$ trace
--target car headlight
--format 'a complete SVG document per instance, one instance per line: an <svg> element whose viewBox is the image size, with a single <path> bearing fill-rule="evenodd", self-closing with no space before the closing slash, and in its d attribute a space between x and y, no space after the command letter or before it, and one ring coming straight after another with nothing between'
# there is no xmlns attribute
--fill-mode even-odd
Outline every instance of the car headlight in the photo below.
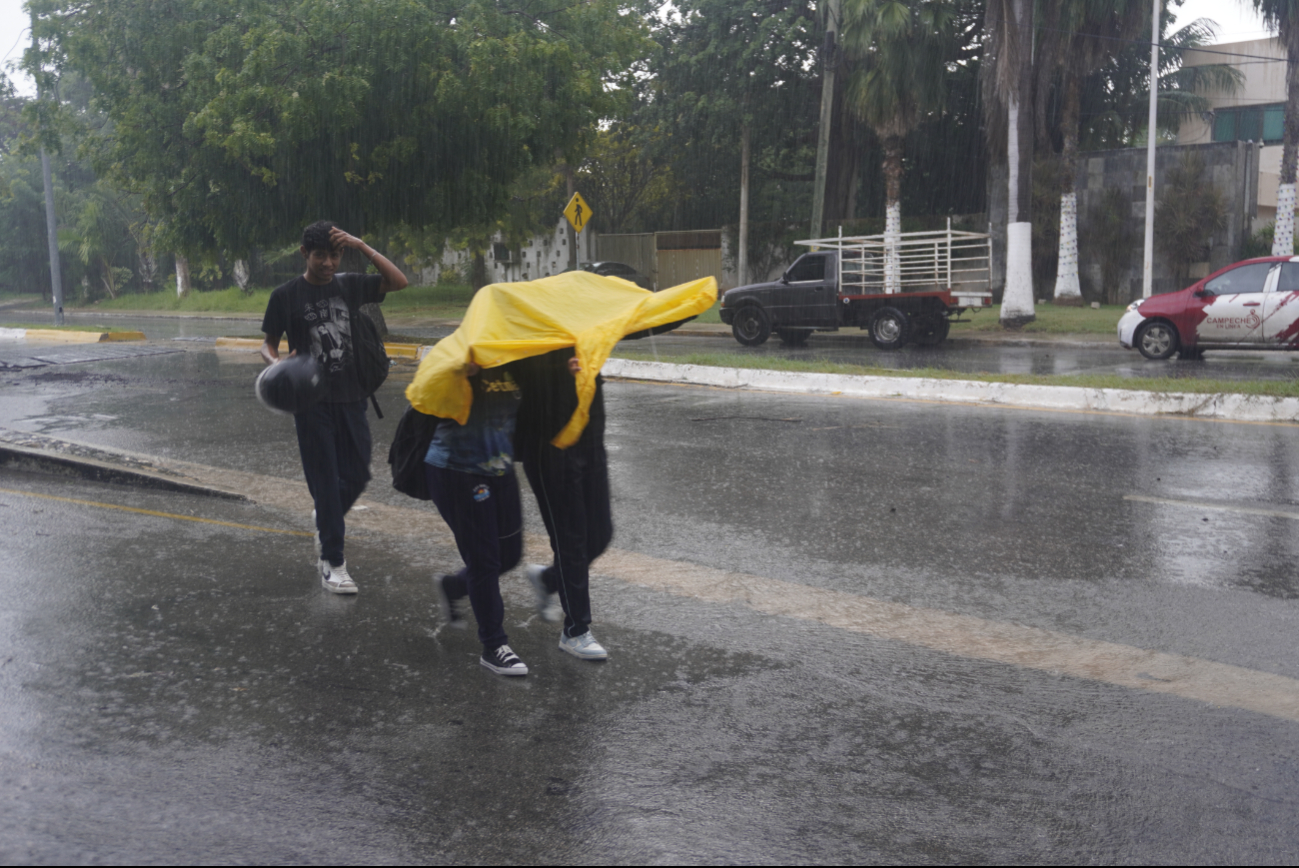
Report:
<svg viewBox="0 0 1299 868"><path fill-rule="evenodd" d="M1145 299L1140 299L1135 301L1134 301L1126 307L1126 312L1132 312L1137 310Z"/></svg>

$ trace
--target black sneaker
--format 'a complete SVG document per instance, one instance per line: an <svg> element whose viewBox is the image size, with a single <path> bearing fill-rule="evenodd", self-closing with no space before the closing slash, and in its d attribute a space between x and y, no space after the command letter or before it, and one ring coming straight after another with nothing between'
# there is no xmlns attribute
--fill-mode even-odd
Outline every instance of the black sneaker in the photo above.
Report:
<svg viewBox="0 0 1299 868"><path fill-rule="evenodd" d="M435 577L434 583L438 596L444 623L449 627L463 630L467 628L467 623L463 614L463 604L462 599L452 600L445 590L445 581L452 576L443 575Z"/></svg>
<svg viewBox="0 0 1299 868"><path fill-rule="evenodd" d="M512 651L508 645L503 645L494 649L485 650L480 660L481 665L498 674L510 676L522 676L528 674L528 668L518 656Z"/></svg>

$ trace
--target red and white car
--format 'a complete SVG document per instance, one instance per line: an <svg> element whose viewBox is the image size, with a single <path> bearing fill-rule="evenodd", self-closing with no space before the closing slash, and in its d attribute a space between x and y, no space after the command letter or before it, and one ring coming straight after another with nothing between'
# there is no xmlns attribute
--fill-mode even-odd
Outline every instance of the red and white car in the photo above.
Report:
<svg viewBox="0 0 1299 868"><path fill-rule="evenodd" d="M1182 358L1198 356L1204 349L1229 348L1299 350L1299 257L1268 257L1248 260L1228 266L1180 291L1153 296L1132 303L1118 323L1118 335L1122 347L1136 349L1146 358L1161 361L1178 352Z"/></svg>

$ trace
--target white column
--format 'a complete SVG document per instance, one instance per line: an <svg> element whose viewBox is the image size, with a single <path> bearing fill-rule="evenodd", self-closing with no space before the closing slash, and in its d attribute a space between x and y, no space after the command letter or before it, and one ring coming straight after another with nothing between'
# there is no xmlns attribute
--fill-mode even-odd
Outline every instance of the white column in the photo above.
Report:
<svg viewBox="0 0 1299 868"><path fill-rule="evenodd" d="M1009 320L1031 319L1035 317L1032 277L1031 248L1032 222L1016 222L1007 225L1007 274L1000 318L1003 322Z"/></svg>
<svg viewBox="0 0 1299 868"><path fill-rule="evenodd" d="M901 213L900 200L888 203L886 213L885 240L885 293L901 293L900 235L901 231Z"/></svg>
<svg viewBox="0 0 1299 868"><path fill-rule="evenodd" d="M1277 207L1275 221L1275 227L1272 256L1294 256L1294 217L1296 202L1296 183L1279 184L1277 195Z"/></svg>
<svg viewBox="0 0 1299 868"><path fill-rule="evenodd" d="M1060 213L1060 233L1058 257L1058 271L1054 294L1054 299L1081 300L1081 295L1078 268L1077 205L1077 193L1072 192L1062 195Z"/></svg>

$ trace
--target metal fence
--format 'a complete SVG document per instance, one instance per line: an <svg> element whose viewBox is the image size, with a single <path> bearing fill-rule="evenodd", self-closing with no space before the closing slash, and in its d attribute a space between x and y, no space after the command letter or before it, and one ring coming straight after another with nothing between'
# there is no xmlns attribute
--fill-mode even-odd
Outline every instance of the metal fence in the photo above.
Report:
<svg viewBox="0 0 1299 868"><path fill-rule="evenodd" d="M954 292L986 292L990 281L991 240L988 234L953 230L949 227L944 230L904 233L894 236L880 235L804 240L796 244L838 251L840 293L850 295L923 291L929 289L948 289Z"/></svg>

